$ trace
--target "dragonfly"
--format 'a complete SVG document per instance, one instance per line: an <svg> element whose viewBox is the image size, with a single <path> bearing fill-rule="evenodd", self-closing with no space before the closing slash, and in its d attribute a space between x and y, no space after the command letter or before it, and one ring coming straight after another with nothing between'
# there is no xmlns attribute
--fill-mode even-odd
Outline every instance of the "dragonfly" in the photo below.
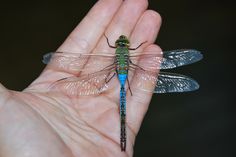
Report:
<svg viewBox="0 0 236 157"><path fill-rule="evenodd" d="M119 105L120 123L120 142L121 152L126 150L126 93L129 89L131 96L133 95L132 90L134 88L145 92L160 93L187 92L196 90L199 88L199 84L193 79L191 77L179 74L161 71L158 73L159 70L166 69L171 69L197 62L203 58L202 52L192 49L182 49L160 52L131 52L142 46L145 42L141 43L136 48L131 48L129 39L125 35L121 35L115 42L115 45L111 45L107 36L105 36L109 47L115 49L115 53L89 53L91 54L72 52L53 52L45 54L42 61L52 67L61 71L69 72L73 76L62 78L54 82L50 88L60 90L64 90L68 95L77 96L95 95L100 94L111 89L114 84L110 82L116 78L120 85L120 101ZM138 81L131 87L129 80L131 77L138 78ZM150 84L154 87L155 88L150 88Z"/></svg>

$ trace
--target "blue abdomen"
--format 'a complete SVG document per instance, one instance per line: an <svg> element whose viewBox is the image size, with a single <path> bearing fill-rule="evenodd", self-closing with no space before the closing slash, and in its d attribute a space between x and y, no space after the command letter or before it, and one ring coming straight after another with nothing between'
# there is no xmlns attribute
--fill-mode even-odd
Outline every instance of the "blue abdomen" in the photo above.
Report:
<svg viewBox="0 0 236 157"><path fill-rule="evenodd" d="M118 74L118 78L120 82L121 86L124 86L127 78L127 74Z"/></svg>

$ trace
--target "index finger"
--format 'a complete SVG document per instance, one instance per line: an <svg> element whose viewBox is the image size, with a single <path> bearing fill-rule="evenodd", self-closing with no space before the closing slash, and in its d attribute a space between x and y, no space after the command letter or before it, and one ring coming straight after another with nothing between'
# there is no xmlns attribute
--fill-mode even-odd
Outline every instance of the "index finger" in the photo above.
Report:
<svg viewBox="0 0 236 157"><path fill-rule="evenodd" d="M76 53L76 52L83 53L89 53L95 46L104 32L106 28L119 8L123 1L124 0L99 0L90 10L88 13L84 18L76 27L67 38L63 44L59 47L57 51L73 52Z"/></svg>

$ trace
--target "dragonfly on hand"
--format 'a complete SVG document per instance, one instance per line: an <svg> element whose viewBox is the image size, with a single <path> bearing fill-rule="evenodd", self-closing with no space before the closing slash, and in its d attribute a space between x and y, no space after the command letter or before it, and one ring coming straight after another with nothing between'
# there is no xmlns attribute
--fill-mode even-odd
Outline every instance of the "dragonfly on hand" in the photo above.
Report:
<svg viewBox="0 0 236 157"><path fill-rule="evenodd" d="M116 40L115 45L111 45L107 37L105 36L109 47L116 49L115 53L95 53L91 54L67 52L54 52L43 55L43 63L48 64L59 71L65 71L71 73L72 77L65 77L58 80L49 86L50 90L61 91L70 96L84 96L100 94L106 92L115 88L113 81L118 81L120 85L120 129L120 141L121 151L125 151L126 147L126 91L128 90L132 96L134 94L131 89L141 90L145 92L158 93L187 92L197 90L199 87L198 83L193 79L187 76L181 75L180 74L158 71L162 69L170 69L194 63L202 59L203 57L199 51L191 49L185 49L160 52L144 52L140 53L131 51L137 49L145 43L144 42L134 48L130 48L130 43L127 37L122 35ZM139 81L130 85L129 78L139 78ZM153 88L149 88L151 83Z"/></svg>

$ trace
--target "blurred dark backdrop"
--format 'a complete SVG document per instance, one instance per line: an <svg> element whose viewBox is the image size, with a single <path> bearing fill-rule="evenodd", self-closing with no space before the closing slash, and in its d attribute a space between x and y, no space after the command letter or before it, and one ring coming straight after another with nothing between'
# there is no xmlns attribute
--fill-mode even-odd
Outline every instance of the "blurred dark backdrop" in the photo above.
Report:
<svg viewBox="0 0 236 157"><path fill-rule="evenodd" d="M138 136L135 148L134 156L139 157L143 156L150 157L219 157L230 157L235 156L235 130L234 128L236 120L234 102L235 78L233 73L235 73L235 31L236 9L232 2L227 0L222 1L204 0L149 0L150 4L149 8L157 11L162 15L163 23L157 42L161 46L163 50L168 50L180 48L194 48L200 50L204 54L204 58L201 62L185 67L174 70L180 73L189 75L196 79L201 85L200 89L196 92L180 94L166 94L153 96L152 102ZM48 0L47 2L29 2L25 3L21 1L14 3L10 2L1 4L0 9L1 22L0 27L0 43L1 47L0 68L0 82L8 88L15 90L22 90L34 80L40 73L43 70L44 66L41 62L42 55L46 52L54 50L63 42L66 37L85 15L93 5L95 1L67 1L63 3Z"/></svg>

